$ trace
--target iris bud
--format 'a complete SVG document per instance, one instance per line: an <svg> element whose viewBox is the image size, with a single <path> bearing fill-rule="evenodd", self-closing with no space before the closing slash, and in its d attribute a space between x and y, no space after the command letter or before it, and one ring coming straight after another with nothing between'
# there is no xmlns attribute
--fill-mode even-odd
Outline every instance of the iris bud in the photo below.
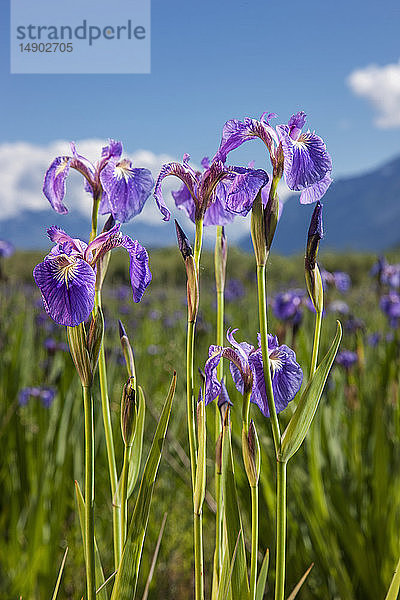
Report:
<svg viewBox="0 0 400 600"><path fill-rule="evenodd" d="M137 413L135 383L134 377L130 377L124 386L121 401L121 430L125 446L129 447L132 446L136 428Z"/></svg>
<svg viewBox="0 0 400 600"><path fill-rule="evenodd" d="M258 438L254 423L251 419L248 432L243 426L242 433L242 451L244 464L249 483L251 487L255 487L258 485L260 470L260 450Z"/></svg>
<svg viewBox="0 0 400 600"><path fill-rule="evenodd" d="M199 296L197 270L192 249L184 232L175 219L176 232L177 234L178 245L185 263L187 278L187 292L188 314L188 318L189 322L194 322L197 316L199 301Z"/></svg>
<svg viewBox="0 0 400 600"><path fill-rule="evenodd" d="M220 228L217 228L217 234L215 248L215 270L216 288L217 292L223 292L225 285L226 264L227 258L227 242L224 230L224 226Z"/></svg>
<svg viewBox="0 0 400 600"><path fill-rule="evenodd" d="M251 218L251 233L254 250L257 266L262 266L266 264L267 256L266 241L264 217L264 212L261 195L261 189L257 195L252 207Z"/></svg>
<svg viewBox="0 0 400 600"><path fill-rule="evenodd" d="M323 238L322 205L318 200L312 216L308 233L305 260L305 275L306 283L309 295L317 312L322 313L323 307L323 288L321 274L317 262L316 263L320 240Z"/></svg>

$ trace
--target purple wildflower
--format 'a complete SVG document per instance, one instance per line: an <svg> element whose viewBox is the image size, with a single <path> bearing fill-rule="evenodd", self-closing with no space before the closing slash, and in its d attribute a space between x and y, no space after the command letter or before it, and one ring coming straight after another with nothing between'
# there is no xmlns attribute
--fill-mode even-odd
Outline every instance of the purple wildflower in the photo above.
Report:
<svg viewBox="0 0 400 600"><path fill-rule="evenodd" d="M400 264L386 264L382 271L381 278L381 283L387 285L392 288L400 288Z"/></svg>
<svg viewBox="0 0 400 600"><path fill-rule="evenodd" d="M365 324L363 320L357 317L355 317L351 315L347 320L345 323L344 327L347 332L352 333L356 333L359 331L363 331L365 328Z"/></svg>
<svg viewBox="0 0 400 600"><path fill-rule="evenodd" d="M155 185L154 196L160 210L164 216L164 220L169 220L171 214L164 201L161 188L163 179L171 174L177 177L185 184L177 192L173 192L176 205L184 210L190 219L195 222L203 218L206 225L224 225L232 220L232 212L241 214L245 216L250 210L258 192L268 181L268 175L262 170L238 167L226 167L222 161L216 158L209 164L203 159L204 172L195 171L189 164L190 156L185 153L182 164L175 162L163 165Z"/></svg>
<svg viewBox="0 0 400 600"><path fill-rule="evenodd" d="M220 394L221 384L218 380L216 370L221 359L226 358L231 361L230 368L237 390L243 394L246 389L251 390L250 401L257 405L265 417L269 417L269 412L266 393L263 369L262 353L259 337L257 349L245 342L237 343L233 336L237 329L232 331L228 330L227 338L232 347L210 346L208 359L205 366L206 381L205 392L206 405L213 400ZM301 386L303 375L301 368L296 361L296 356L293 350L285 345L279 346L276 336L268 335L268 349L270 362L275 405L278 413L285 409L290 401L294 398Z"/></svg>
<svg viewBox="0 0 400 600"><path fill-rule="evenodd" d="M400 295L392 290L388 295L382 296L380 303L381 310L385 313L389 320L390 326L394 328L398 326L400 315Z"/></svg>
<svg viewBox="0 0 400 600"><path fill-rule="evenodd" d="M89 317L94 305L96 270L97 261L113 248L124 247L130 255L130 276L134 301L139 302L151 280L151 275L148 264L148 255L146 249L135 240L121 234L119 225L115 225L112 229L99 235L88 245L80 240L72 238L62 230L54 226L47 230L50 238L56 245L40 264L35 267L33 274L36 283L41 291L45 309L56 323L72 327L84 321Z"/></svg>
<svg viewBox="0 0 400 600"><path fill-rule="evenodd" d="M351 285L351 281L350 277L347 273L339 271L337 271L333 273L334 281L336 288L339 292L344 293L348 291L350 289Z"/></svg>
<svg viewBox="0 0 400 600"><path fill-rule="evenodd" d="M149 196L154 185L154 181L150 171L143 168L132 168L131 160L121 159L123 143L109 139L109 144L102 149L101 159L94 165L87 159L76 152L75 144L71 143L72 156L61 156L54 159L46 173L44 181L43 192L55 211L61 214L65 214L69 211L63 202L65 194L65 183L71 167L81 173L85 179L85 190L89 192L95 197L101 199L99 210L102 215L111 213L115 220L125 223L142 211L145 202Z"/></svg>
<svg viewBox="0 0 400 600"><path fill-rule="evenodd" d="M379 343L382 337L381 333L377 332L375 332L367 336L367 343L372 347L376 347Z"/></svg>
<svg viewBox="0 0 400 600"><path fill-rule="evenodd" d="M295 289L277 294L273 303L273 311L276 318L285 321L290 321L295 323L300 321L302 316L301 308L302 299L304 295L304 290Z"/></svg>
<svg viewBox="0 0 400 600"><path fill-rule="evenodd" d="M330 303L328 307L328 308L330 312L335 312L344 315L348 314L350 310L348 304L345 302L341 300L335 300L331 302Z"/></svg>
<svg viewBox="0 0 400 600"><path fill-rule="evenodd" d="M5 240L0 240L0 257L3 257L7 258L13 254L14 252L14 245L9 242Z"/></svg>
<svg viewBox="0 0 400 600"><path fill-rule="evenodd" d="M28 387L20 390L18 398L18 402L20 406L25 406L28 402L31 397L35 397L41 399L42 403L45 408L49 408L51 405L55 396L55 391L53 388L41 387Z"/></svg>
<svg viewBox="0 0 400 600"><path fill-rule="evenodd" d="M279 125L274 129L270 124L270 119L277 116L273 113L264 113L259 120L247 118L242 121L234 119L227 121L223 128L221 144L216 157L225 162L229 152L251 139L259 138L264 142L268 149L273 167L273 173L274 177L280 178L283 170L286 182L289 188L295 191L301 191L300 202L304 204L315 202L323 196L331 183L332 162L323 140L313 132L302 133L306 118L306 114L301 111L291 117L287 125Z"/></svg>
<svg viewBox="0 0 400 600"><path fill-rule="evenodd" d="M352 366L356 364L358 360L357 354L355 352L348 350L344 350L337 354L336 358L336 362L342 366L347 370L349 370Z"/></svg>

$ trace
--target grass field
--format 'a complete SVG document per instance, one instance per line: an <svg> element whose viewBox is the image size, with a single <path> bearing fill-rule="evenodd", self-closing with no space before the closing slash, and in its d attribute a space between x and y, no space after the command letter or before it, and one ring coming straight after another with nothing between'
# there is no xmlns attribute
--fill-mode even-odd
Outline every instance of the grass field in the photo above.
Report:
<svg viewBox="0 0 400 600"><path fill-rule="evenodd" d="M314 567L298 597L302 599L383 600L400 553L400 470L399 337L380 309L377 282L368 274L377 256L356 254L321 254L319 261L329 271L347 271L353 284L346 294L327 288L320 355L325 353L334 335L336 319L343 321L344 335L340 348L357 352L357 362L348 370L335 362L307 441L288 466L287 590L291 590L312 562ZM0 520L2 536L0 547L0 598L50 599L65 548L70 547L59 598L81 598L86 587L82 543L75 501L74 479L83 486L83 426L81 388L67 349L65 328L55 325L44 312L39 292L32 279L32 270L43 254L17 253L3 263L4 280L0 282L1 321L0 326L0 445L2 453L0 476ZM122 319L135 352L137 375L146 397L145 454L148 449L173 370L178 371L177 389L153 501L143 557L138 596L142 595L164 513L168 515L149 598L188 599L192 594L192 512L186 419L185 381L186 277L179 250L173 248L149 253L153 280L140 304L133 304L127 274L127 257L118 251L113 255L103 292L106 331L105 342L111 410L118 465L120 469L123 449L119 432L121 392L126 376L118 333L118 319ZM228 254L225 327L239 328L236 338L256 342L258 322L254 258L231 247ZM259 548L263 554L270 547L271 561L266 597L271 598L274 577L275 461L269 422L253 407L262 453ZM95 383L96 457L96 535L106 577L113 573L110 492L98 387ZM200 277L201 295L194 363L203 369L210 344L215 343L215 292L212 254L204 252ZM207 491L204 513L204 539L206 596L211 584L214 537L214 407L208 406ZM313 313L304 305L302 321L297 327L277 319L270 309L269 331L293 347L305 373L309 367L313 330ZM233 401L232 422L236 477L247 542L250 530L250 496L241 456L239 397L226 367L228 390ZM271 257L268 269L269 297L291 288L304 288L303 257ZM25 387L46 387L56 392L49 408L40 396L20 397ZM328 307L337 300L346 301L350 311L343 315ZM290 405L280 418L287 423L294 408ZM395 251L386 258L393 263L400 260ZM370 335L379 333L373 345ZM354 316L364 324L354 324Z"/></svg>

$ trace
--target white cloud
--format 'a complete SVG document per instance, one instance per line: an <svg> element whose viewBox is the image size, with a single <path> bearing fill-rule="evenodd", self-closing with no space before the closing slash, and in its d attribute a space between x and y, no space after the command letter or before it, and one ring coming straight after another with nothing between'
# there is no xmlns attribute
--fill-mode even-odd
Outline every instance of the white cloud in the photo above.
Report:
<svg viewBox="0 0 400 600"><path fill-rule="evenodd" d="M24 211L42 211L51 208L42 191L44 173L55 156L70 155L69 143L65 141L55 141L45 146L22 142L0 144L0 220L8 220L16 217ZM64 200L67 207L82 214L82 218L90 220L91 208L90 196L83 188L82 176L72 169L66 183L66 195ZM147 150L139 150L132 152L127 151L123 153L130 158L135 166L144 167L150 169L155 180L164 163L177 159L164 153L159 155ZM166 202L172 213L172 219L177 218L190 238L193 227L182 211L176 209L170 191L178 189L181 184L176 178L168 177L163 184L163 194ZM164 222L154 200L150 196L141 214L135 218L135 223L159 226ZM76 142L78 152L94 163L99 157L106 140L97 139L87 139ZM227 229L230 240L235 241L250 231L250 216L246 218L238 217ZM282 202L292 193L282 180L277 188ZM205 229L205 241L211 244L215 238L215 227L210 227Z"/></svg>
<svg viewBox="0 0 400 600"><path fill-rule="evenodd" d="M375 122L378 127L390 129L389 128L400 127L400 60L398 63L390 64L383 66L372 64L362 69L357 69L350 74L347 79L347 83L355 94L367 98L377 110L378 113Z"/></svg>

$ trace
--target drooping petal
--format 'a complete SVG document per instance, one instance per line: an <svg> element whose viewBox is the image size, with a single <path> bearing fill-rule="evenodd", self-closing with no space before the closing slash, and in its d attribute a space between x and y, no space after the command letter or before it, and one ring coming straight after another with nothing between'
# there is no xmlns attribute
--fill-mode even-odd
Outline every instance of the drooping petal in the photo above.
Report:
<svg viewBox="0 0 400 600"><path fill-rule="evenodd" d="M170 192L172 195L175 201L176 206L185 212L185 213L194 224L195 220L195 204L191 195L186 185L183 183L179 190Z"/></svg>
<svg viewBox="0 0 400 600"><path fill-rule="evenodd" d="M205 388L205 404L207 405L219 395L221 388L221 384L217 377L217 368L222 358L223 348L219 346L212 345L209 349L209 357L205 364L204 372L206 377Z"/></svg>
<svg viewBox="0 0 400 600"><path fill-rule="evenodd" d="M149 196L154 185L154 181L150 171L143 168L132 168L131 161L125 159L119 162L115 159L111 159L101 171L100 178L102 186L107 198L103 197L100 209L101 214L111 213L115 219L121 222L126 222L141 212L146 201Z"/></svg>
<svg viewBox="0 0 400 600"><path fill-rule="evenodd" d="M267 184L269 178L267 173L261 169L251 169L239 167L233 167L232 172L235 176L231 185L226 203L227 208L233 212L246 216L251 209L255 199L260 189Z"/></svg>
<svg viewBox="0 0 400 600"><path fill-rule="evenodd" d="M286 345L282 345L269 352L269 356L272 374L272 384L274 395L274 401L278 413L286 408L289 402L295 397L301 386L303 377L303 373L301 367L296 361L296 356L294 351Z"/></svg>
<svg viewBox="0 0 400 600"><path fill-rule="evenodd" d="M329 175L332 169L332 163L331 158L322 139L313 132L302 133L296 141L291 138L288 127L282 126L278 126L284 157L284 172L286 181L289 188L295 191L301 191L308 187L320 182L324 179L327 174ZM319 196L314 199L319 200Z"/></svg>
<svg viewBox="0 0 400 600"><path fill-rule="evenodd" d="M130 276L133 293L133 299L136 303L140 302L145 291L152 279L152 275L149 268L149 259L147 251L137 240L133 240L127 236L123 236L121 245L128 251L130 258Z"/></svg>
<svg viewBox="0 0 400 600"><path fill-rule="evenodd" d="M332 182L331 176L328 172L324 178L320 181L310 186L303 190L300 196L300 204L307 204L315 202L321 199L324 195Z"/></svg>
<svg viewBox="0 0 400 600"><path fill-rule="evenodd" d="M154 196L159 209L163 215L166 222L170 219L170 213L164 201L162 193L162 182L164 178L170 175L173 175L179 178L186 186L193 199L193 202L196 203L196 179L193 170L188 166L186 161L183 165L175 162L166 164L164 164L158 176L154 191Z"/></svg>
<svg viewBox="0 0 400 600"><path fill-rule="evenodd" d="M73 327L85 321L89 316L94 306L95 286L95 273L91 266L82 259L75 257L71 258L64 254L60 254L54 258L45 260L36 266L33 272L34 279L42 294L45 310L57 324Z"/></svg>
<svg viewBox="0 0 400 600"><path fill-rule="evenodd" d="M212 200L209 204L204 217L204 226L218 225L222 226L226 225L234 220L235 214L227 210L226 205L227 191L226 186L226 182L223 181L218 184L214 194L213 195Z"/></svg>
<svg viewBox="0 0 400 600"><path fill-rule="evenodd" d="M65 194L65 181L69 173L72 157L66 156L61 156L54 159L47 171L44 179L43 192L46 197L55 211L60 214L67 214L68 210L63 201Z"/></svg>
<svg viewBox="0 0 400 600"><path fill-rule="evenodd" d="M216 157L225 162L228 154L230 152L245 142L252 139L259 138L265 143L271 155L274 153L274 142L277 143L278 139L274 130L267 121L262 120L260 121L246 117L243 121L233 119L226 122L223 128L222 135L222 139Z"/></svg>
<svg viewBox="0 0 400 600"><path fill-rule="evenodd" d="M253 386L250 401L257 405L260 410L265 417L270 417L267 399L263 367L263 362L261 349L258 349L250 355L249 360L250 367L253 373Z"/></svg>

